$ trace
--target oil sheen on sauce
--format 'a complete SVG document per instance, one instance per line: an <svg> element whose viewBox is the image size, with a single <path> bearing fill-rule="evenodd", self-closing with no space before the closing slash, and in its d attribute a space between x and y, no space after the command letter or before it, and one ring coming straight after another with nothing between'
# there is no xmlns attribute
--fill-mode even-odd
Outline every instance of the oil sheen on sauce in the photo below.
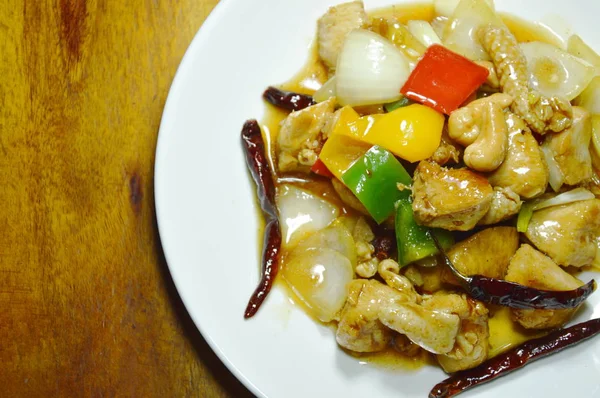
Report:
<svg viewBox="0 0 600 398"><path fill-rule="evenodd" d="M490 358L533 338L541 336L541 334L528 332L510 320L510 311L504 307L490 310L491 317L489 321L490 333ZM414 371L427 364L433 364L435 361L432 356L424 352L414 357L406 357L391 347L383 352L366 354L345 351L362 365L382 367L388 369ZM320 62L315 41L310 51L308 61L295 76L283 84L273 83L282 89L312 95L328 78L327 68ZM542 25L534 23L506 14L501 14L503 21L516 37L519 42L542 41L555 45L559 43L552 31ZM402 24L414 19L431 21L435 16L433 4L409 4L374 10L368 14L372 17L395 16ZM274 166L274 144L277 140L280 124L289 113L266 103L261 126L272 166ZM291 183L332 201L346 212L352 212L343 208L329 182L319 179L313 179L299 176L297 177L278 179L278 183ZM316 321L302 302L292 291L282 279L278 278L276 285L287 292L291 303L300 307ZM258 247L258 256L260 260L263 242L264 222L259 214ZM335 324L330 324L332 331L331 339L335 338ZM282 253L284 259L286 253Z"/></svg>

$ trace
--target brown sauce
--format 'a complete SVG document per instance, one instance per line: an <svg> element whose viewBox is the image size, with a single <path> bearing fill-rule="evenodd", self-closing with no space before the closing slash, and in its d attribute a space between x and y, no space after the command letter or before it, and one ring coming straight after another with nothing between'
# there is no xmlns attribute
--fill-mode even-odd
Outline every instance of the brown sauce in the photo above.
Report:
<svg viewBox="0 0 600 398"><path fill-rule="evenodd" d="M405 371L414 371L425 365L432 365L436 362L432 355L422 350L420 354L414 357L406 357L391 347L383 352L364 354L344 351L349 355L357 359L361 364ZM278 88L305 94L313 94L316 88L328 79L327 69L319 59L315 40L307 62L290 80L284 83L273 82ZM514 34L519 42L541 41L557 45L558 41L552 32L546 27L511 15L501 14L503 21ZM430 21L436 16L432 4L415 3L407 5L398 5L369 12L369 17L395 16L402 24L414 19ZM513 331L512 322L504 312L499 313L503 315L490 324L498 330L489 330L497 340L494 354L500 353L522 342L539 335ZM274 166L274 144L277 140L280 124L289 113L266 103L264 116L261 121L261 125L271 165ZM298 178L285 178L277 183L291 183L312 192L329 200L344 209L330 183L322 179L303 176ZM302 308L315 322L319 322L316 318L312 317L308 309L283 280L279 277L275 284L285 291L293 304ZM258 258L260 256L265 224L263 219L259 216L260 222L258 233ZM515 336L514 341L501 336L508 330L512 331L508 336ZM331 323L332 333L331 338L335 339L335 324Z"/></svg>

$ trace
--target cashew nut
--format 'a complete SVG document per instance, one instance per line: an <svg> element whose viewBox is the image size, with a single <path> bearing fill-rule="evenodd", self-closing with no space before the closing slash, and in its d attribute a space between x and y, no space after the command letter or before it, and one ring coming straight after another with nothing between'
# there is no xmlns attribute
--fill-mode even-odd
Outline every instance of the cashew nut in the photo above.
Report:
<svg viewBox="0 0 600 398"><path fill-rule="evenodd" d="M465 149L463 160L466 165L472 169L483 172L489 172L494 170L500 166L504 160L506 156L508 145L508 129L505 118L504 112L500 106L492 102L488 102L484 108L483 117L483 127L475 142Z"/></svg>
<svg viewBox="0 0 600 398"><path fill-rule="evenodd" d="M451 139L465 147L471 145L478 138L482 124L482 119L485 106L490 103L496 104L502 110L509 107L513 100L511 96L503 93L498 93L487 97L476 100L461 108L451 113L448 122L448 134Z"/></svg>

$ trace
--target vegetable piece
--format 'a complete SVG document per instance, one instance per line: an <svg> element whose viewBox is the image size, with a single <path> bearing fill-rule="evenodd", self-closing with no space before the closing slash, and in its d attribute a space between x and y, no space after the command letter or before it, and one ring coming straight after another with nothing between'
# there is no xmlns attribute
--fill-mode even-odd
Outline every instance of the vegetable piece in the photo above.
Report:
<svg viewBox="0 0 600 398"><path fill-rule="evenodd" d="M595 76L591 81L582 93L575 99L574 104L584 108L593 115L600 115L600 76Z"/></svg>
<svg viewBox="0 0 600 398"><path fill-rule="evenodd" d="M429 106L442 113L449 114L456 109L485 82L488 76L488 70L440 45L431 45L423 57L411 74L401 91L404 95L413 100Z"/></svg>
<svg viewBox="0 0 600 398"><path fill-rule="evenodd" d="M585 301L596 289L596 283L593 279L585 285L576 289L567 291L551 291L536 289L500 279L485 277L480 275L466 276L457 270L434 234L430 234L444 258L446 264L458 279L460 284L472 298L490 304L499 305L519 309L564 309L575 308Z"/></svg>
<svg viewBox="0 0 600 398"><path fill-rule="evenodd" d="M366 153L343 174L342 181L356 196L365 207L376 222L380 224L388 218L394 210L394 205L396 201L409 195L409 191L400 192L397 188L398 182L410 186L411 178L399 161L388 151L378 146L374 146Z"/></svg>
<svg viewBox="0 0 600 398"><path fill-rule="evenodd" d="M440 16L451 17L454 12L460 0L434 0L434 8L436 15Z"/></svg>
<svg viewBox="0 0 600 398"><path fill-rule="evenodd" d="M532 217L534 212L535 202L530 200L529 202L525 202L522 206L517 218L517 231L524 234L527 230L530 221Z"/></svg>
<svg viewBox="0 0 600 398"><path fill-rule="evenodd" d="M277 275L281 241L281 233L275 203L275 186L268 160L266 156L265 147L260 127L256 120L247 120L242 129L241 136L243 147L246 157L246 162L257 188L257 192L262 212L266 222L262 259L262 273L260 281L249 301L244 315L246 319L254 316L264 301L271 289Z"/></svg>
<svg viewBox="0 0 600 398"><path fill-rule="evenodd" d="M408 28L397 20L397 18L389 17L387 18L376 18L372 20L371 26L371 30L377 33L388 40L395 45L396 48L400 50L409 62L410 69L412 69L427 48L415 37L411 33Z"/></svg>
<svg viewBox="0 0 600 398"><path fill-rule="evenodd" d="M314 93L313 98L316 102L323 102L327 100L332 97L335 97L336 93L335 89L336 87L336 79L335 75L328 80Z"/></svg>
<svg viewBox="0 0 600 398"><path fill-rule="evenodd" d="M398 100L384 105L384 108L388 113L400 108L405 107L412 104L413 102L409 99L407 97L403 97Z"/></svg>
<svg viewBox="0 0 600 398"><path fill-rule="evenodd" d="M543 156L548 167L549 177L549 183L552 188L557 193L565 182L565 177L560 168L560 167L555 159L551 149L547 146L542 145L540 148L543 154Z"/></svg>
<svg viewBox="0 0 600 398"><path fill-rule="evenodd" d="M316 248L324 248L336 250L350 260L353 267L357 265L357 255L355 241L351 232L347 225L344 224L345 221L343 217L340 217L335 220L327 227L318 231L302 241L294 249L294 253L299 253L305 250Z"/></svg>
<svg viewBox="0 0 600 398"><path fill-rule="evenodd" d="M561 97L570 101L579 95L588 85L594 76L596 68L590 64L566 52L551 44L540 42L529 42L520 44L521 49L527 60L528 66L531 72L530 80L530 84L532 88L537 90L548 97Z"/></svg>
<svg viewBox="0 0 600 398"><path fill-rule="evenodd" d="M279 216L284 247L291 248L307 236L326 227L338 217L340 210L332 204L308 191L299 188L293 185L286 184L279 187L276 201L279 212Z"/></svg>
<svg viewBox="0 0 600 398"><path fill-rule="evenodd" d="M596 157L600 158L600 115L593 115L592 118L592 147L595 152ZM594 165L598 169L600 169L598 165Z"/></svg>
<svg viewBox="0 0 600 398"><path fill-rule="evenodd" d="M429 235L429 229L417 224L414 218L411 202L408 197L399 200L396 204L396 217L395 222L398 253L398 264L402 267L414 262L436 254L439 252L433 241ZM433 231L444 248L449 248L453 243L453 237L448 231L437 229Z"/></svg>
<svg viewBox="0 0 600 398"><path fill-rule="evenodd" d="M584 60L597 68L600 68L600 56L589 46L582 40L580 36L574 34L569 37L567 45L567 51L571 54L579 58Z"/></svg>
<svg viewBox="0 0 600 398"><path fill-rule="evenodd" d="M353 269L350 260L338 251L328 248L321 247L302 250L298 254L294 253L287 259L283 268L283 276L294 292L321 322L330 322L345 304L347 294L346 287L353 279Z"/></svg>
<svg viewBox="0 0 600 398"><path fill-rule="evenodd" d="M370 149L372 145L363 142L342 134L332 134L325 143L321 151L319 158L331 173L337 178L341 180L344 173L360 158Z"/></svg>
<svg viewBox="0 0 600 398"><path fill-rule="evenodd" d="M404 55L391 43L376 33L364 30L353 30L346 38L338 60L336 78L336 92L339 103L343 105L367 105L384 103L396 100L400 97L400 89L407 79L410 73L408 61Z"/></svg>
<svg viewBox="0 0 600 398"><path fill-rule="evenodd" d="M334 176L320 159L317 159L317 160L313 166L311 167L311 171L316 174L325 177L330 178Z"/></svg>
<svg viewBox="0 0 600 398"><path fill-rule="evenodd" d="M441 40L435 32L432 27L428 22L420 20L412 20L407 22L407 27L411 34L422 44L426 47L428 47L434 44L442 44Z"/></svg>
<svg viewBox="0 0 600 398"><path fill-rule="evenodd" d="M279 108L290 111L296 111L301 110L310 106L316 104L312 96L283 90L270 86L264 91L263 96L264 99L271 104Z"/></svg>
<svg viewBox="0 0 600 398"><path fill-rule="evenodd" d="M443 398L452 397L475 386L488 382L525 366L529 363L582 342L600 333L600 319L594 319L563 329L557 330L545 336L531 340L505 353L495 357L475 368L457 373L433 387L428 398Z"/></svg>
<svg viewBox="0 0 600 398"><path fill-rule="evenodd" d="M595 198L594 194L588 190L582 187L579 187L555 196L549 199L538 201L537 200L534 206L534 211L540 210L549 207L563 205L579 201L589 200Z"/></svg>
<svg viewBox="0 0 600 398"><path fill-rule="evenodd" d="M446 25L446 28L442 37L444 45L453 51L475 61L480 60L490 60L488 53L483 47L477 37L477 33L480 27L486 25L502 25L502 22L495 12L492 1L470 0L461 0L455 8L453 13Z"/></svg>

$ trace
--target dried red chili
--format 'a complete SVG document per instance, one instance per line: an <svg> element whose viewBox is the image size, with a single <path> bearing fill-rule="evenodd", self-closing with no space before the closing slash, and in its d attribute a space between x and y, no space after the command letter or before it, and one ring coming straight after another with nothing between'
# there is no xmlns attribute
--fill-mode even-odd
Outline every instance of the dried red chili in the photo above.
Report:
<svg viewBox="0 0 600 398"><path fill-rule="evenodd" d="M485 303L494 304L519 309L564 309L575 308L585 301L596 290L596 282L592 280L586 284L576 289L568 291L553 291L541 290L500 279L491 278L479 275L465 276L456 269L434 235L430 234L443 257L445 262L470 296L475 299Z"/></svg>
<svg viewBox="0 0 600 398"><path fill-rule="evenodd" d="M290 111L298 111L312 105L316 104L312 96L278 89L274 87L270 86L263 92L263 97L266 101L275 106Z"/></svg>
<svg viewBox="0 0 600 398"><path fill-rule="evenodd" d="M452 397L475 386L488 382L525 366L529 363L579 343L600 333L600 319L594 319L563 329L557 330L543 337L531 340L513 349L495 357L475 368L457 373L435 386L429 394L429 398L443 398Z"/></svg>
<svg viewBox="0 0 600 398"><path fill-rule="evenodd" d="M255 315L271 289L277 274L281 241L281 235L275 202L275 186L269 163L266 154L264 142L259 124L256 120L247 120L242 129L241 136L247 164L257 188L257 193L262 211L266 220L265 236L263 245L262 262L262 273L260 281L249 301L243 317L249 318Z"/></svg>

